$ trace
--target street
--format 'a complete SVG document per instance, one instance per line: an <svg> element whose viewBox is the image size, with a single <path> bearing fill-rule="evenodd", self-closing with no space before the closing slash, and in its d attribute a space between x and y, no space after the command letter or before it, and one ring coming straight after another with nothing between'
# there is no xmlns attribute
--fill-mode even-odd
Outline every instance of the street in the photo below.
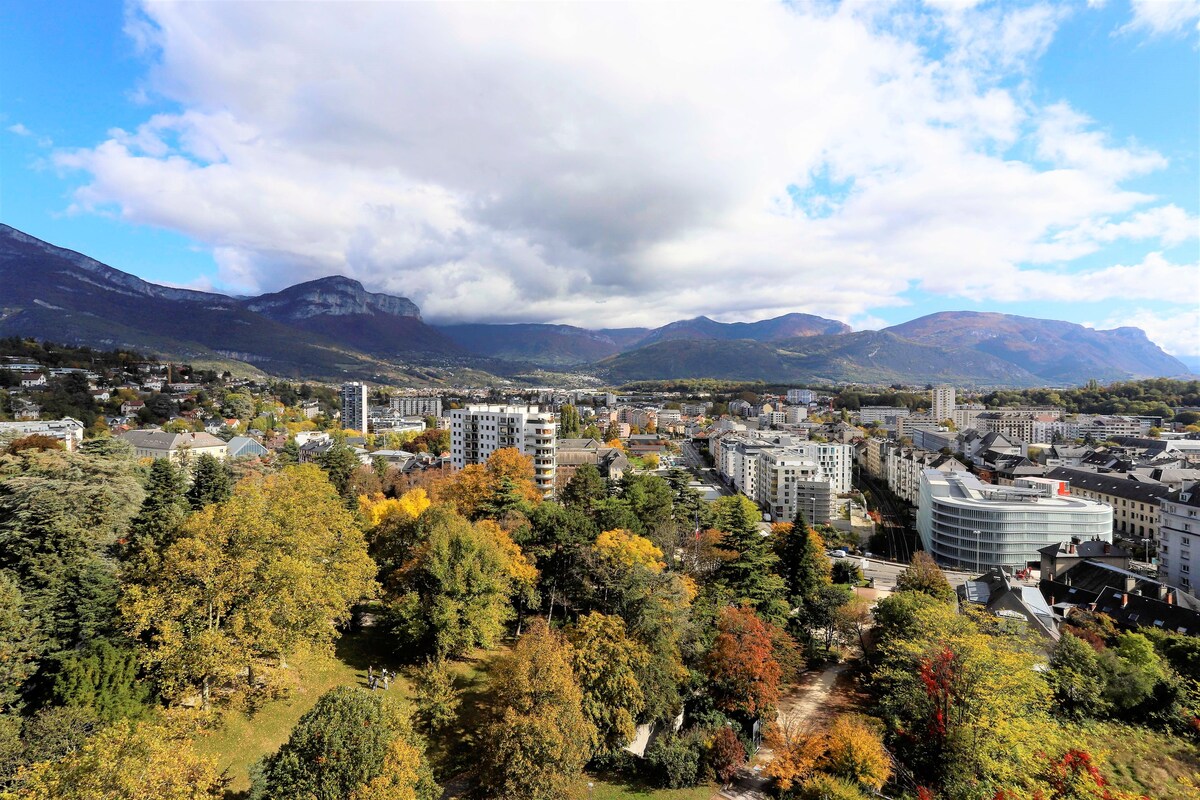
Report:
<svg viewBox="0 0 1200 800"><path fill-rule="evenodd" d="M709 501L735 493L722 483L715 470L707 466L704 460L691 441L683 441L680 447L684 465L692 472L696 479L691 485L701 493L704 500Z"/></svg>

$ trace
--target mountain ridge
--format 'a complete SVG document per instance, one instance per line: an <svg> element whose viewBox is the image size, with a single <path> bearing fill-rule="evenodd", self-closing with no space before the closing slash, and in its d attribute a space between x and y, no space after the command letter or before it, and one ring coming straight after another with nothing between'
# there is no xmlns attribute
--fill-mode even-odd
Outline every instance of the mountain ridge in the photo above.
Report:
<svg viewBox="0 0 1200 800"><path fill-rule="evenodd" d="M246 361L286 377L396 379L437 369L520 375L547 368L566 369L618 380L713 377L725 379L824 380L880 383L946 381L975 385L1065 385L1095 378L1105 380L1187 374L1188 366L1159 349L1140 329L1128 327L1099 331L1072 323L988 312L938 312L878 331L852 331L845 323L798 312L755 322L720 323L704 315L654 328L591 329L547 323L429 325L409 298L369 291L354 279L335 274L250 298L153 284L81 254L0 224L0 335L20 335L106 347L131 347L184 357L220 356Z"/></svg>

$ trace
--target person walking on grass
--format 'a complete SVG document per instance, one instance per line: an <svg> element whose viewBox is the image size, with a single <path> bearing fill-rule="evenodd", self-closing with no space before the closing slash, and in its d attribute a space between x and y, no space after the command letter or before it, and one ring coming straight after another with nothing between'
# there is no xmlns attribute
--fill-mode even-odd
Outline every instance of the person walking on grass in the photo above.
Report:
<svg viewBox="0 0 1200 800"><path fill-rule="evenodd" d="M385 691L389 689L391 674L386 667L382 669L381 675L382 677L383 688Z"/></svg>

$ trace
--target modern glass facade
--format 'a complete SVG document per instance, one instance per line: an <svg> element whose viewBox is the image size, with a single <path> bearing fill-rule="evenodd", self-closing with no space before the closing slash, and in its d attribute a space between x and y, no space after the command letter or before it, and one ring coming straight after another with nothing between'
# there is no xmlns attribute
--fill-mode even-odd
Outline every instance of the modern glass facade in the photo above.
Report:
<svg viewBox="0 0 1200 800"><path fill-rule="evenodd" d="M1068 542L1072 539L1111 541L1112 509L1107 505L1067 495L1065 483L1041 479L1019 479L1015 486L996 486L982 483L971 473L928 470L922 473L918 514L918 526L923 546L941 564L980 572L999 566L1019 569L1040 560L1039 549L1050 544Z"/></svg>

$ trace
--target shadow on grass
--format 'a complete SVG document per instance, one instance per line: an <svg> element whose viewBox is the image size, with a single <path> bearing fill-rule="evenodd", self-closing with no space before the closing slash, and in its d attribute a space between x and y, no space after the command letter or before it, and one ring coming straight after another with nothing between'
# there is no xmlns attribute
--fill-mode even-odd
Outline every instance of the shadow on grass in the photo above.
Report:
<svg viewBox="0 0 1200 800"><path fill-rule="evenodd" d="M473 656L454 662L455 686L461 694L457 721L429 737L430 754L438 779L443 782L472 773L477 766L478 758L477 748L488 714L487 686L491 669L501 652L477 651Z"/></svg>

